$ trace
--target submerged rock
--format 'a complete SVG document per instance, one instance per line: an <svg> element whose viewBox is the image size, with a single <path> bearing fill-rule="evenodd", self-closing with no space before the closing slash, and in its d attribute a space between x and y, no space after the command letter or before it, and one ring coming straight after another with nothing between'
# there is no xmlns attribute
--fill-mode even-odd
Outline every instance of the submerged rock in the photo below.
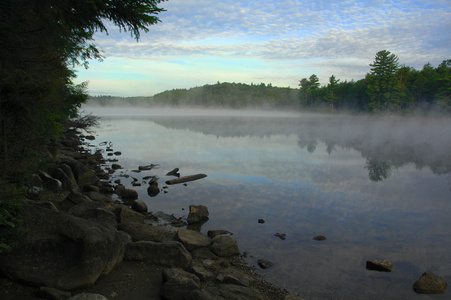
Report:
<svg viewBox="0 0 451 300"><path fill-rule="evenodd" d="M258 259L257 264L258 262L258 264L262 269L266 269L271 267L274 266L274 263L265 259Z"/></svg>
<svg viewBox="0 0 451 300"><path fill-rule="evenodd" d="M385 260L373 260L371 261L367 261L366 264L366 268L369 270L381 271L385 272L389 272L393 270L394 269L394 265L391 261Z"/></svg>
<svg viewBox="0 0 451 300"><path fill-rule="evenodd" d="M443 294L445 291L447 286L447 282L442 278L434 274L428 272L424 272L421 277L414 283L413 288L416 293L431 294Z"/></svg>
<svg viewBox="0 0 451 300"><path fill-rule="evenodd" d="M286 234L284 233L277 233L273 235L277 237L278 237L282 240L285 240L286 238Z"/></svg>
<svg viewBox="0 0 451 300"><path fill-rule="evenodd" d="M318 235L312 238L312 239L317 241L321 241L326 240L326 237L322 235Z"/></svg>

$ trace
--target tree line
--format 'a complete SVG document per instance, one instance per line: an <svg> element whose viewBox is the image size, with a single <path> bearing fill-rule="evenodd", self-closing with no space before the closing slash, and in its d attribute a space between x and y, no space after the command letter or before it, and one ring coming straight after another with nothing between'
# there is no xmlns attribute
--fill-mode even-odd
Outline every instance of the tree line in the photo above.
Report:
<svg viewBox="0 0 451 300"><path fill-rule="evenodd" d="M366 74L365 78L357 81L341 81L333 75L329 77L329 83L320 87L318 78L314 73L308 78L300 79L300 99L302 107L311 108L323 107L332 110L345 110L379 112L400 112L416 110L427 110L434 109L446 112L451 112L451 59L445 60L435 68L428 62L420 71L398 63L398 57L385 49L377 53L374 60L370 65L370 72Z"/></svg>
<svg viewBox="0 0 451 300"><path fill-rule="evenodd" d="M90 97L89 103L100 105L129 105L152 106L191 106L241 108L249 107L314 110L372 112L410 112L416 110L439 110L447 113L451 112L451 59L445 60L435 68L428 62L420 71L404 65L399 65L397 56L386 50L377 52L373 63L369 64L370 70L363 79L356 81L342 81L331 74L327 84L321 86L319 79L315 74L300 80L298 89L286 87L276 87L266 83L250 84L221 82L188 89L176 89L145 97L124 97L102 96Z"/></svg>
<svg viewBox="0 0 451 300"><path fill-rule="evenodd" d="M118 105L154 106L203 107L221 107L237 109L247 107L280 107L278 108L299 106L298 93L297 89L275 87L270 84L267 85L263 83L250 85L241 83L218 82L215 84L208 84L201 87L197 87L186 89L176 89L159 93L153 96L143 97L125 97L103 96L93 96L88 100L90 104L103 106Z"/></svg>

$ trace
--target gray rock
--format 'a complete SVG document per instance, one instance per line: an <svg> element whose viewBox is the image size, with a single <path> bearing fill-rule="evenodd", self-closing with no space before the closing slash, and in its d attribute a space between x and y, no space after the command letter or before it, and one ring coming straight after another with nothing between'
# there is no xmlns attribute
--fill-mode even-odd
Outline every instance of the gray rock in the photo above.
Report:
<svg viewBox="0 0 451 300"><path fill-rule="evenodd" d="M133 223L129 222L121 222L118 228L123 231L129 234L133 241L148 241L161 242L164 240L168 240L173 239L175 233L169 229L165 227L159 226L154 226L146 224Z"/></svg>
<svg viewBox="0 0 451 300"><path fill-rule="evenodd" d="M124 246L117 232L106 227L86 220L37 206L25 204L17 217L23 220L22 227L28 234L23 236L14 251L0 254L0 271L13 280L19 280L36 285L43 285L65 290L93 284L101 274L106 274L117 264L122 260L124 253Z"/></svg>
<svg viewBox="0 0 451 300"><path fill-rule="evenodd" d="M94 170L80 162L74 159L68 159L63 162L66 164L70 167L74 175L77 182L80 187L84 187L85 185L92 184L98 181L98 179L96 175Z"/></svg>
<svg viewBox="0 0 451 300"><path fill-rule="evenodd" d="M90 202L86 203L82 203L75 206L69 209L68 213L81 218L87 219L115 230L118 228L118 224L116 220L116 215L110 211L104 208L102 203L98 202Z"/></svg>
<svg viewBox="0 0 451 300"><path fill-rule="evenodd" d="M107 300L109 299L103 296L103 295L91 293L80 293L69 298L66 300Z"/></svg>
<svg viewBox="0 0 451 300"><path fill-rule="evenodd" d="M52 300L65 300L70 297L71 297L71 293L66 291L62 291L54 288L48 287L41 287L37 290L36 290L34 294L40 298Z"/></svg>
<svg viewBox="0 0 451 300"><path fill-rule="evenodd" d="M193 266L190 271L190 272L194 274L200 279L203 281L207 281L212 279L214 278L214 274L203 267L199 266Z"/></svg>
<svg viewBox="0 0 451 300"><path fill-rule="evenodd" d="M77 182L73 172L70 166L66 164L62 163L61 165L60 163L60 168L69 178L76 186L77 184Z"/></svg>
<svg viewBox="0 0 451 300"><path fill-rule="evenodd" d="M262 269L266 269L271 267L274 266L274 263L268 260L264 259L258 259L257 264L258 262L258 264Z"/></svg>
<svg viewBox="0 0 451 300"><path fill-rule="evenodd" d="M122 166L118 164L114 164L114 162L111 166L112 169L115 170L122 169Z"/></svg>
<svg viewBox="0 0 451 300"><path fill-rule="evenodd" d="M136 190L132 189L129 189L125 188L118 191L121 191L118 193L120 197L127 200L136 199L138 198L138 194Z"/></svg>
<svg viewBox="0 0 451 300"><path fill-rule="evenodd" d="M36 200L40 199L41 195L44 193L44 189L40 187L32 186L34 187L30 187L27 192L27 196L29 199Z"/></svg>
<svg viewBox="0 0 451 300"><path fill-rule="evenodd" d="M378 271L389 272L393 270L394 269L394 265L391 261L385 260L372 260L366 262L366 268L369 270L374 270Z"/></svg>
<svg viewBox="0 0 451 300"><path fill-rule="evenodd" d="M129 222L130 223L134 223L143 224L146 217L146 216L140 213L136 212L132 210L127 207L120 205L114 211L115 214L118 222L121 223L125 223Z"/></svg>
<svg viewBox="0 0 451 300"><path fill-rule="evenodd" d="M73 190L67 195L66 199L74 204L74 205L84 203L91 202L92 200L87 196L81 193L81 192L77 190Z"/></svg>
<svg viewBox="0 0 451 300"><path fill-rule="evenodd" d="M65 191L70 191L76 189L78 189L78 186L75 181L72 181L70 177L60 168L57 168L53 173L52 175L62 183L62 189Z"/></svg>
<svg viewBox="0 0 451 300"><path fill-rule="evenodd" d="M44 188L44 184L42 180L39 176L38 174L31 174L27 181L27 186L31 188L32 187Z"/></svg>
<svg viewBox="0 0 451 300"><path fill-rule="evenodd" d="M187 219L188 223L188 224L195 223L207 220L209 215L208 209L206 206L202 205L194 206L196 205L190 205L189 208L189 214Z"/></svg>
<svg viewBox="0 0 451 300"><path fill-rule="evenodd" d="M167 267L173 267L186 268L191 267L193 261L190 254L183 246L180 242L174 241L168 241L160 243L149 241L138 241L126 245L125 255L125 259L130 260L145 261L157 265Z"/></svg>
<svg viewBox="0 0 451 300"><path fill-rule="evenodd" d="M200 288L200 281L198 277L179 268L173 268L169 269L163 269L163 280L165 281L162 287L161 292L165 299L176 300L182 300L186 298L186 295L195 290Z"/></svg>
<svg viewBox="0 0 451 300"><path fill-rule="evenodd" d="M200 247L202 248L197 248L190 252L193 258L193 259L200 260L217 260L220 258L214 254L209 248L205 247Z"/></svg>
<svg viewBox="0 0 451 300"><path fill-rule="evenodd" d="M421 277L414 283L413 288L416 293L431 294L443 294L445 291L447 286L447 282L442 278L432 273L424 272Z"/></svg>
<svg viewBox="0 0 451 300"><path fill-rule="evenodd" d="M212 241L211 249L213 253L220 257L226 257L235 256L239 255L239 249L236 241L233 237L226 235L220 235L215 237Z"/></svg>
<svg viewBox="0 0 451 300"><path fill-rule="evenodd" d="M98 192L92 191L90 191L84 194L93 201L95 201L103 203L109 203L113 202L112 198L110 197L105 195Z"/></svg>
<svg viewBox="0 0 451 300"><path fill-rule="evenodd" d="M186 299L191 300L254 300L259 300L263 299L262 295L255 290L248 287L241 286L229 284L218 284L220 285L208 287L197 290L195 290L188 295Z"/></svg>
<svg viewBox="0 0 451 300"><path fill-rule="evenodd" d="M132 202L131 208L136 211L139 212L144 213L148 211L148 208L145 202L137 199Z"/></svg>
<svg viewBox="0 0 451 300"><path fill-rule="evenodd" d="M179 229L176 233L174 237L174 240L181 242L189 252L197 248L210 246L211 242L211 239L207 236L199 232L191 230L185 229Z"/></svg>
<svg viewBox="0 0 451 300"><path fill-rule="evenodd" d="M158 195L160 192L160 188L159 190L158 184L157 182L153 182L152 185L151 183L147 189L147 192L150 197L154 197Z"/></svg>
<svg viewBox="0 0 451 300"><path fill-rule="evenodd" d="M232 235L232 233L228 231L224 230L209 230L207 233L207 235L211 238L213 238L219 235L228 234L228 235Z"/></svg>
<svg viewBox="0 0 451 300"><path fill-rule="evenodd" d="M45 188L54 191L61 191L62 189L62 182L52 177L47 173L42 171L39 171L39 175L43 182Z"/></svg>
<svg viewBox="0 0 451 300"><path fill-rule="evenodd" d="M314 236L312 239L317 241L321 241L326 240L326 237L322 235L316 235L318 236Z"/></svg>
<svg viewBox="0 0 451 300"><path fill-rule="evenodd" d="M255 280L250 276L235 269L231 268L227 268L225 269L220 271L220 272L216 278L217 281L224 284L231 284L243 286L250 286L251 283Z"/></svg>

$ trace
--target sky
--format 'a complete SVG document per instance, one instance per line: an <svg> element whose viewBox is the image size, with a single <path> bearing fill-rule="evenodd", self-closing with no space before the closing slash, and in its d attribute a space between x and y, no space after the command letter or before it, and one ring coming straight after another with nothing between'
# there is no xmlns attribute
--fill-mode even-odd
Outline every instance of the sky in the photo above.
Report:
<svg viewBox="0 0 451 300"><path fill-rule="evenodd" d="M136 96L150 96L167 90L188 88L221 82L230 82L250 84L270 83L274 86L298 88L299 81L313 74L318 76L321 84L327 84L331 74L342 81L362 79L370 70L369 65L379 50L387 50L399 57L399 63L419 70L428 62L436 66L446 59L451 59L451 0L400 1L388 0L339 1L327 0L257 0L169 0L158 5L168 10L159 14L161 22L150 27L148 32L142 34L138 42L127 32L120 32L113 26L108 26L108 34L96 32L94 42L107 58L101 62L90 61L88 70L77 66L77 78L74 83L88 82L88 93L93 95Z"/></svg>

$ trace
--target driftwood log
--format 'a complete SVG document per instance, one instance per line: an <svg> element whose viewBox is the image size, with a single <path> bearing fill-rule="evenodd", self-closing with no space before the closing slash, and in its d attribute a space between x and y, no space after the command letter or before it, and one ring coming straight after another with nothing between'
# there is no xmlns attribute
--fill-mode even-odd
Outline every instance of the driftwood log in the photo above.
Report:
<svg viewBox="0 0 451 300"><path fill-rule="evenodd" d="M166 181L166 184L170 185L175 184L183 183L200 179L207 177L207 175L205 174L194 174L196 175L191 175L178 178Z"/></svg>

